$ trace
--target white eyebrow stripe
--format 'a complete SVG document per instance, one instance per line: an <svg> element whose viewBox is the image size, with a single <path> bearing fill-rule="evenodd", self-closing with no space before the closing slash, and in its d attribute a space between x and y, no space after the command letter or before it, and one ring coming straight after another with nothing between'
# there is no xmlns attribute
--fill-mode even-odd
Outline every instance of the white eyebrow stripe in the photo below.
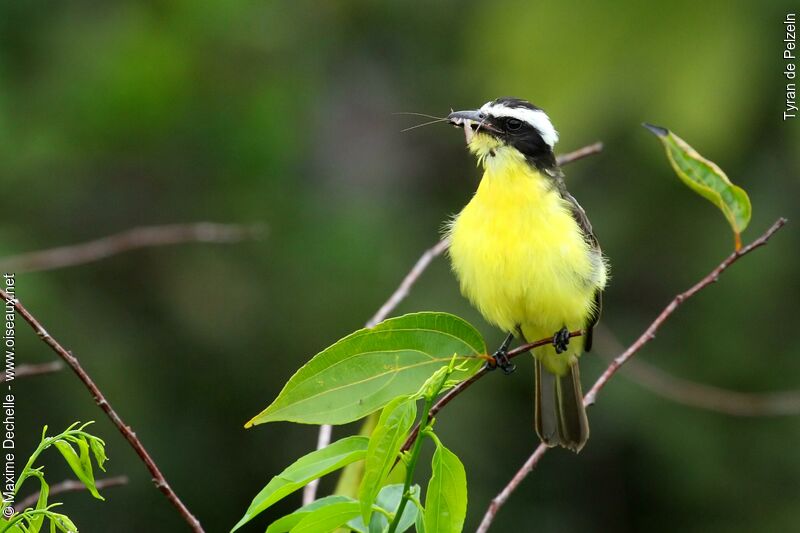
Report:
<svg viewBox="0 0 800 533"><path fill-rule="evenodd" d="M488 102L480 108L480 111L489 115L496 117L504 117L515 118L528 124L538 130L542 137L543 141L552 148L558 140L558 134L546 113L541 110L535 110L522 107L508 107L501 104L493 104L493 102Z"/></svg>

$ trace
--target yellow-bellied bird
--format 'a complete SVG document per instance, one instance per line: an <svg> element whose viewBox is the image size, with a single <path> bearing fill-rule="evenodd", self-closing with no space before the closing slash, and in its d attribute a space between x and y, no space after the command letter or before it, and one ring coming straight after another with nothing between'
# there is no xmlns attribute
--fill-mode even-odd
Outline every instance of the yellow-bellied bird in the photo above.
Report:
<svg viewBox="0 0 800 533"><path fill-rule="evenodd" d="M447 117L451 124L464 129L469 150L475 154L484 173L476 193L468 204L452 221L448 228L452 266L464 295L473 303L487 320L510 335L494 356L495 364L509 374L514 369L507 357L507 350L515 335L525 342L553 336L553 343L534 350L536 377L535 427L540 439L549 446L560 445L577 452L583 447L589 436L578 367L578 356L591 348L593 327L599 318L602 292L607 280L607 266L585 212L567 190L553 151L558 135L545 112L526 101L513 98L499 98L484 105L478 110L453 112ZM573 330L584 330L585 334L570 341L568 333Z"/></svg>

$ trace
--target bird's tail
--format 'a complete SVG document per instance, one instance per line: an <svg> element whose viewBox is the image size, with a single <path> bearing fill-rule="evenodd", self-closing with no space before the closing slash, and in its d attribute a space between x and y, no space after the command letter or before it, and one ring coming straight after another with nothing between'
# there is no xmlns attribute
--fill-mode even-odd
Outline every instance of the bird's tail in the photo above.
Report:
<svg viewBox="0 0 800 533"><path fill-rule="evenodd" d="M583 401L578 362L573 362L566 373L561 376L549 372L538 358L535 358L535 423L536 431L542 441L549 447L559 445L578 453L589 438L589 427Z"/></svg>

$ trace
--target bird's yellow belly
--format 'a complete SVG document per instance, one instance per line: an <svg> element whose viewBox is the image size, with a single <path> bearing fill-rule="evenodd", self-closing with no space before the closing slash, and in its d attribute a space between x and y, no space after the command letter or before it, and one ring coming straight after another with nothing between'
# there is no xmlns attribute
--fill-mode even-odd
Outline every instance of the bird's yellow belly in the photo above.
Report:
<svg viewBox="0 0 800 533"><path fill-rule="evenodd" d="M453 268L459 280L462 291L490 322L508 332L516 333L519 327L530 341L550 335L565 326L571 330L583 328L592 309L595 290L592 253L572 215L557 192L549 187L544 177L526 172L505 172L500 176L487 171L475 196L453 222L450 232L450 252Z"/></svg>

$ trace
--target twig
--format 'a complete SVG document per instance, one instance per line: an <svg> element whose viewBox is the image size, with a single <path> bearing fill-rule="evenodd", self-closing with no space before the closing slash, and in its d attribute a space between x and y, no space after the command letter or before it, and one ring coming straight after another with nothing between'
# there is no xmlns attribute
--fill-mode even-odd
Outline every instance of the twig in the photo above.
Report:
<svg viewBox="0 0 800 533"><path fill-rule="evenodd" d="M437 243L423 253L395 291L370 320L364 326L368 328L373 327L386 318L408 295L411 289L421 275L435 258L442 254L448 248L449 243L446 239L442 239Z"/></svg>
<svg viewBox="0 0 800 533"><path fill-rule="evenodd" d="M61 361L52 361L52 362L37 364L25 364L17 366L14 372L12 379L57 372L61 370L65 367ZM5 382L7 375L5 371L0 373L0 383Z"/></svg>
<svg viewBox="0 0 800 533"><path fill-rule="evenodd" d="M49 496L67 492L73 492L87 490L86 485L81 482L74 480L66 480L49 487ZM95 485L98 490L118 486L126 485L129 481L128 476L118 476L109 478L96 480ZM18 510L23 510L27 508L32 508L37 504L40 493L36 492L25 497L14 506Z"/></svg>
<svg viewBox="0 0 800 533"><path fill-rule="evenodd" d="M446 239L443 239L423 253L398 287L370 320L366 323L365 327L372 327L386 318L407 296L411 288L434 259L442 254L450 244ZM558 156L557 161L559 165L565 165L601 152L603 148L602 142L597 142L569 153ZM303 498L303 504L306 505L314 501L320 480L315 480L304 487ZM317 449L327 446L330 442L332 427L325 425L320 426Z"/></svg>
<svg viewBox="0 0 800 533"><path fill-rule="evenodd" d="M734 252L729 256L706 276L689 289L676 296L637 340L624 352L613 360L586 395L584 399L585 406L593 405L597 394L620 367L647 343L654 338L657 331L670 315L685 301L709 285L716 282L724 271L742 257L757 248L767 244L772 235L786 224L787 219L780 218L761 236L746 246Z"/></svg>
<svg viewBox="0 0 800 533"><path fill-rule="evenodd" d="M743 393L693 381L672 375L640 359L629 360L621 373L629 377L633 382L662 397L674 402L702 409L740 417L788 416L800 414L800 391L795 390L766 393ZM609 329L600 324L595 331L595 346L607 345L610 352L622 353L624 347Z"/></svg>
<svg viewBox="0 0 800 533"><path fill-rule="evenodd" d="M200 223L147 226L130 229L113 235L79 244L59 247L17 255L0 260L0 271L11 272L30 272L56 269L93 262L121 253L141 248L170 245L191 242L218 243L233 243L257 237L265 231L262 225L249 225L222 224L207 222Z"/></svg>
<svg viewBox="0 0 800 533"><path fill-rule="evenodd" d="M438 412L457 396L489 372L495 368L487 365L482 367L479 371L468 379L456 385L438 400L430 409L428 415L428 422L435 417ZM509 360L528 352L533 349L553 342L553 337L538 340L538 341L521 345L518 347L508 351L507 356ZM408 451L418 436L420 424L418 423L412 430L401 448L401 452ZM570 338L582 335L583 331L574 331L569 334Z"/></svg>
<svg viewBox="0 0 800 533"><path fill-rule="evenodd" d="M332 435L332 425L324 424L320 426L318 434L317 450L324 448L330 444ZM315 500L319 482L319 478L313 480L303 488L303 505L307 505L311 503Z"/></svg>
<svg viewBox="0 0 800 533"><path fill-rule="evenodd" d="M14 307L41 339L47 345L70 367L92 395L97 405L102 409L139 456L153 477L153 481L156 486L167 498L196 533L203 533L203 529L199 522L178 497L164 477L160 470L130 426L126 425L107 400L95 383L82 367L77 358L52 337L48 333L38 321L22 304L19 300L11 296L0 288L0 297Z"/></svg>
<svg viewBox="0 0 800 533"><path fill-rule="evenodd" d="M603 149L603 142L597 142L595 143L565 154L556 157L558 165L562 166L587 157L600 153Z"/></svg>
<svg viewBox="0 0 800 533"><path fill-rule="evenodd" d="M765 245L774 233L784 226L787 220L781 217L761 236L746 246L732 253L707 275L689 289L675 296L638 339L621 354L613 360L584 397L584 405L588 407L594 404L597 395L619 369L646 344L655 337L656 333L661 326L675 311L681 304L709 285L717 281L720 275L730 266L742 257L759 247ZM545 444L540 444L510 481L492 501L488 508L476 533L485 533L489 528L499 510L518 486L535 467L548 448Z"/></svg>

